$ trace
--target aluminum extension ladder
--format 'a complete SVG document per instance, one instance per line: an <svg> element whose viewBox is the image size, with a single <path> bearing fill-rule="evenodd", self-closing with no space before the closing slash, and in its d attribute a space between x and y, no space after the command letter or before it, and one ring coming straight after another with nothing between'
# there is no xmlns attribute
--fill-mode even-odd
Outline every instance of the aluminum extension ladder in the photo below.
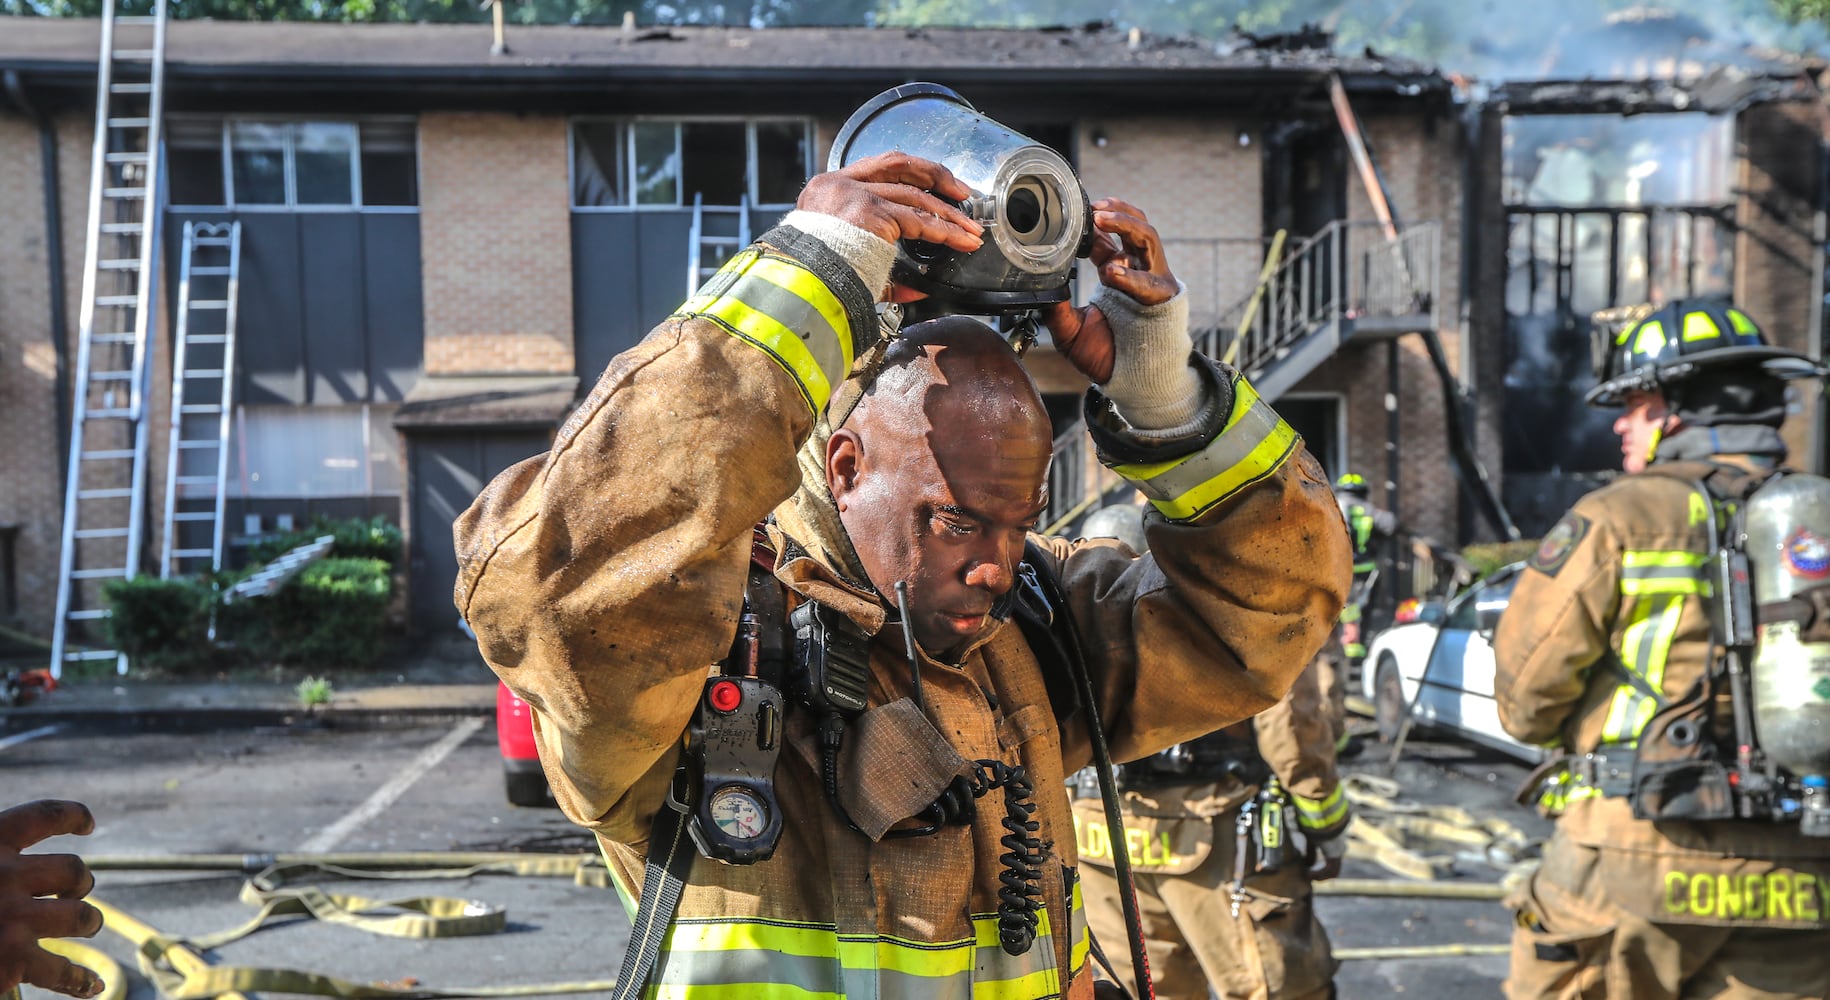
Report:
<svg viewBox="0 0 1830 1000"><path fill-rule="evenodd" d="M107 579L132 579L139 571L146 512L148 437L147 404L157 276L162 102L168 0L154 0L150 16L122 13L123 0L106 0L102 13L93 152L76 371L51 669L59 677L66 661L114 659L118 673L127 671L126 656L104 646L100 635L71 635L109 616L100 590Z"/></svg>
<svg viewBox="0 0 1830 1000"><path fill-rule="evenodd" d="M741 196L738 207L705 207L701 193L695 191L691 229L689 237L689 256L687 298L691 299L704 279L716 273L727 259L749 245L752 240L747 195ZM706 219L707 215L736 214L736 234L707 233Z"/></svg>
<svg viewBox="0 0 1830 1000"><path fill-rule="evenodd" d="M218 571L222 567L231 424L240 254L240 223L184 223L175 330L160 573L166 579L203 569Z"/></svg>

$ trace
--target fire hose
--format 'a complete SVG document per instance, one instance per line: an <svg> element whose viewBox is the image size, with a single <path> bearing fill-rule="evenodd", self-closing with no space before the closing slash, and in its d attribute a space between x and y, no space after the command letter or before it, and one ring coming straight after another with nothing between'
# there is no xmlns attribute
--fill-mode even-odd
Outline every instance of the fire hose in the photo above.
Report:
<svg viewBox="0 0 1830 1000"><path fill-rule="evenodd" d="M448 998L506 998L605 991L615 986L610 980L501 986L432 988L411 980L390 983L356 982L321 973L293 969L211 964L201 953L253 934L276 917L305 916L381 935L424 939L490 934L504 929L507 917L502 907L449 897L423 896L386 900L326 891L314 885L292 885L308 876L411 881L471 878L484 875L566 878L581 886L600 888L611 884L601 856L592 854L463 853L412 852L313 854L204 854L149 857L100 855L84 859L92 871L236 872L249 875L239 898L258 911L247 923L215 934L187 936L165 933L99 898L90 899L104 915L104 928L132 945L140 971L157 989L163 1000L249 1000L249 994L265 992L383 1000L444 1000ZM1399 882L1374 879L1339 879L1315 884L1316 895L1498 900L1507 891L1504 883ZM120 965L93 945L63 940L45 940L43 946L97 972L107 986L99 1000L123 1000L127 980ZM1499 954L1504 945L1466 944L1335 949L1340 959L1423 958ZM17 1000L16 992L0 1000Z"/></svg>

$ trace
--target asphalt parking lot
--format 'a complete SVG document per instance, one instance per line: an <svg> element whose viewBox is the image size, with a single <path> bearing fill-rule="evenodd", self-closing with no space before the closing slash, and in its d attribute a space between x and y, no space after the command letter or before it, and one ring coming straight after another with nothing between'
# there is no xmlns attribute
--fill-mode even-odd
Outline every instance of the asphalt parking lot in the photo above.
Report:
<svg viewBox="0 0 1830 1000"><path fill-rule="evenodd" d="M472 718L350 729L310 725L229 727L189 733L113 732L74 724L0 748L0 798L12 802L52 795L90 803L99 824L93 836L44 845L43 850L74 849L106 866L94 895L160 932L197 936L242 924L254 911L237 899L244 877L232 871L121 870L120 859L311 852L368 853L591 852L591 841L553 809L513 808L504 799L492 721ZM302 968L355 981L442 988L600 982L613 978L629 925L613 892L558 878L483 876L452 882L412 877L388 883L312 880L327 891L390 899L427 894L470 899L507 912L503 932L481 937L429 940L382 937L310 919L284 918L256 934L205 953L212 964ZM1505 942L1510 924L1498 904L1484 901L1328 896L1317 905L1338 948ZM1540 836L1545 826L1509 800L1523 766L1499 757L1446 743L1415 741L1394 774L1407 798L1505 816ZM1503 955L1468 958L1385 958L1348 961L1339 976L1341 997L1496 995L1506 967ZM1442 877L1449 882L1491 881L1502 875L1501 867L1474 856L1446 859ZM97 943L131 971L134 951L124 939L105 931ZM1375 746L1347 764L1349 770L1383 772L1382 750ZM1374 864L1349 858L1348 877L1393 878ZM152 1000L156 991L135 972L127 1000Z"/></svg>

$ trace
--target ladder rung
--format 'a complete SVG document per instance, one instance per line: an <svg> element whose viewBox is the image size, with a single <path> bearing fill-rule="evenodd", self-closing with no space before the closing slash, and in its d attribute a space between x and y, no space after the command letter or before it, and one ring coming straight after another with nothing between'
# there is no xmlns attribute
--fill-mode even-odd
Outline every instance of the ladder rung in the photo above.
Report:
<svg viewBox="0 0 1830 1000"><path fill-rule="evenodd" d="M114 222L112 223L102 223L101 230L103 234L112 235L129 235L138 236L142 234L144 227L143 223L131 222Z"/></svg>
<svg viewBox="0 0 1830 1000"><path fill-rule="evenodd" d="M119 199L144 199L146 195L146 190L144 186L129 186L127 187L112 187L104 188L104 197Z"/></svg>
<svg viewBox="0 0 1830 1000"><path fill-rule="evenodd" d="M107 119L108 127L121 128L149 128L152 120L148 117L119 117Z"/></svg>
<svg viewBox="0 0 1830 1000"><path fill-rule="evenodd" d="M739 236L724 236L709 235L700 237L701 246L730 246L739 245L743 242Z"/></svg>
<svg viewBox="0 0 1830 1000"><path fill-rule="evenodd" d="M217 482L217 477L208 475L193 475L191 476L179 476L174 479L175 484L180 485L215 485Z"/></svg>
<svg viewBox="0 0 1830 1000"><path fill-rule="evenodd" d="M129 151L127 152L113 152L105 154L105 161L109 163L126 164L143 164L149 162L149 153Z"/></svg>
<svg viewBox="0 0 1830 1000"><path fill-rule="evenodd" d="M102 260L98 261L98 267L103 270L138 270L142 264L139 258L119 258Z"/></svg>
<svg viewBox="0 0 1830 1000"><path fill-rule="evenodd" d="M131 449L118 449L114 450L103 450L87 451L82 453L81 459L85 461L115 460L134 458L137 453Z"/></svg>
<svg viewBox="0 0 1830 1000"><path fill-rule="evenodd" d="M110 85L110 92L114 94L147 94L151 92L153 86L149 83L139 83L115 83Z"/></svg>
<svg viewBox="0 0 1830 1000"><path fill-rule="evenodd" d="M180 407L181 414L217 414L222 412L222 406L215 404L186 404Z"/></svg>
<svg viewBox="0 0 1830 1000"><path fill-rule="evenodd" d="M136 342L138 336L132 333L104 333L94 335L91 339L93 344L130 344ZM195 342L195 338L191 339Z"/></svg>
<svg viewBox="0 0 1830 1000"><path fill-rule="evenodd" d="M223 266L214 266L198 267L194 266L189 270L189 274L194 277L199 276L226 276L230 274L230 268Z"/></svg>
<svg viewBox="0 0 1830 1000"><path fill-rule="evenodd" d="M133 412L130 408L115 407L111 408L99 408L87 411L84 416L88 419L108 419L129 418L133 416Z"/></svg>
<svg viewBox="0 0 1830 1000"><path fill-rule="evenodd" d="M114 19L116 26L154 26L160 21L156 16L140 15L117 15Z"/></svg>
<svg viewBox="0 0 1830 1000"><path fill-rule="evenodd" d="M222 369L190 369L182 372L182 377L187 378L210 379L219 379L223 377L224 373Z"/></svg>
<svg viewBox="0 0 1830 1000"><path fill-rule="evenodd" d="M88 650L76 652L64 652L64 661L79 661L105 659L115 659L119 655L116 651L108 650Z"/></svg>
<svg viewBox="0 0 1830 1000"><path fill-rule="evenodd" d="M131 497L135 491L124 488L97 488L86 490L79 490L77 495L79 500L114 499L121 499Z"/></svg>
<svg viewBox="0 0 1830 1000"><path fill-rule="evenodd" d="M173 550L172 554L174 558L186 558L213 557L215 554L213 549L208 548L194 549L179 549Z"/></svg>
<svg viewBox="0 0 1830 1000"><path fill-rule="evenodd" d="M222 441L211 439L213 440L181 440L176 445L182 450L192 450L213 449L221 446Z"/></svg>
<svg viewBox="0 0 1830 1000"><path fill-rule="evenodd" d="M90 372L89 381L100 382L130 381L133 375L132 371L103 371L101 372Z"/></svg>
<svg viewBox="0 0 1830 1000"><path fill-rule="evenodd" d="M128 528L104 528L100 529L79 529L74 532L75 537L81 539L126 537L128 533Z"/></svg>
<svg viewBox="0 0 1830 1000"><path fill-rule="evenodd" d="M219 334L199 334L186 336L186 343L193 345L200 345L221 344L227 342L227 336Z"/></svg>
<svg viewBox="0 0 1830 1000"><path fill-rule="evenodd" d="M80 570L73 571L72 579L91 579L122 578L126 577L126 568L116 568Z"/></svg>
<svg viewBox="0 0 1830 1000"><path fill-rule="evenodd" d="M139 300L138 295L104 295L96 297L96 305L102 307L137 307Z"/></svg>
<svg viewBox="0 0 1830 1000"><path fill-rule="evenodd" d="M181 522L194 522L215 521L215 516L213 512L178 512L173 514L173 520Z"/></svg>
<svg viewBox="0 0 1830 1000"><path fill-rule="evenodd" d="M139 60L152 60L158 53L157 49L115 49L111 55L116 59Z"/></svg>
<svg viewBox="0 0 1830 1000"><path fill-rule="evenodd" d="M97 620L109 618L113 615L110 609L83 609L70 611L65 617L70 620Z"/></svg>
<svg viewBox="0 0 1830 1000"><path fill-rule="evenodd" d="M223 310L228 307L228 300L224 299L206 299L204 300L191 300L188 304L189 308L194 309Z"/></svg>
<svg viewBox="0 0 1830 1000"><path fill-rule="evenodd" d="M193 247L228 247L233 244L229 237L205 236L194 236L192 242Z"/></svg>

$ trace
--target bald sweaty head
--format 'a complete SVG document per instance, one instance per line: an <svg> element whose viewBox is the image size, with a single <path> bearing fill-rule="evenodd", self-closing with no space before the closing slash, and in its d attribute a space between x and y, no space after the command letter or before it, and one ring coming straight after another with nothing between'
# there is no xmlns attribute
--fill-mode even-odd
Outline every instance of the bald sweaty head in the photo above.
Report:
<svg viewBox="0 0 1830 1000"><path fill-rule="evenodd" d="M889 349L883 366L826 446L826 478L846 529L874 588L893 602L897 581L908 583L911 621L918 641L931 656L951 660L992 624L985 616L996 599L1010 589L1028 530L1033 530L1046 504L1047 470L1052 451L1051 426L1038 391L1012 350L995 331L974 319L948 317L911 326Z"/></svg>

